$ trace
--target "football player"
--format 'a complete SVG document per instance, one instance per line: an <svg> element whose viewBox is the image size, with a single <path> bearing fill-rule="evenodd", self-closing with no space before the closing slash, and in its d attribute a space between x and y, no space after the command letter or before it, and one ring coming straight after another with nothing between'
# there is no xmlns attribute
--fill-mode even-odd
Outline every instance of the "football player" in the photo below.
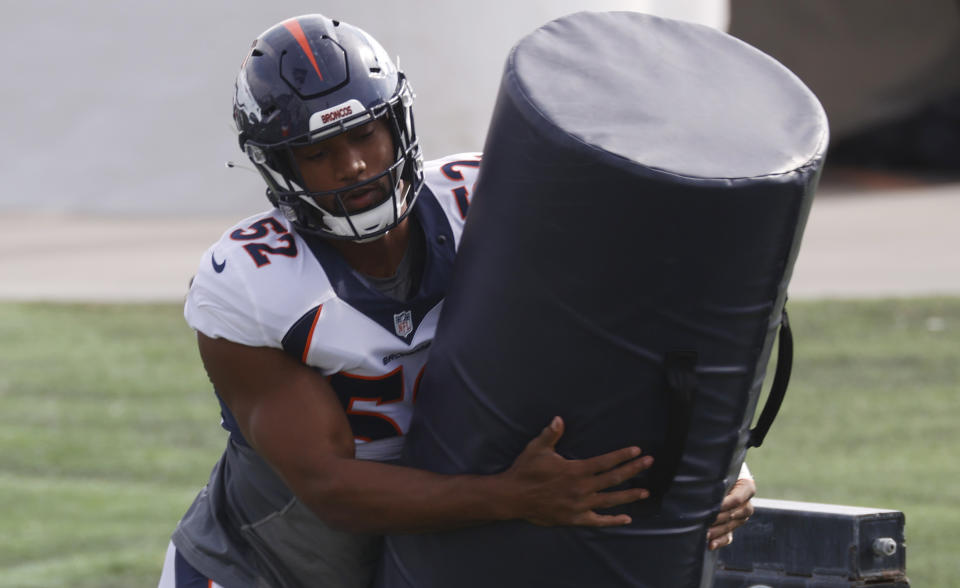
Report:
<svg viewBox="0 0 960 588"><path fill-rule="evenodd" d="M185 303L185 319L197 332L200 355L221 404L222 424L230 433L227 446L208 481L174 531L160 586L367 586L381 552L381 533L446 529L496 520L523 519L542 525L624 525L629 516L599 514L595 510L646 498L646 489L600 492L650 467L651 459L632 446L587 460L566 460L553 451L565 424L555 417L503 473L489 476L441 475L396 465L450 275L480 157L464 153L424 165L414 126L411 87L380 45L361 29L314 14L282 21L258 37L244 60L236 82L234 113L240 145L265 181L272 209L239 222L204 254Z"/></svg>
<svg viewBox="0 0 960 588"><path fill-rule="evenodd" d="M633 446L585 460L566 460L553 450L565 427L561 418L553 418L504 473L489 476L441 475L396 465L449 279L480 161L479 154L460 154L424 164L414 125L412 88L378 42L361 29L318 15L305 15L275 25L255 39L235 80L234 113L240 145L264 180L272 208L232 226L203 256L185 303L185 320L196 330L201 358L215 389L229 441L209 480L174 530L160 582L160 588L192 586L312 586L367 587L380 554L383 534L447 529L497 520L522 519L541 525L613 526L630 523L628 515L603 515L597 510L646 498L646 489L601 492L649 468L652 461ZM720 540L737 521L735 508L726 508ZM752 490L736 500L737 508L748 506Z"/></svg>

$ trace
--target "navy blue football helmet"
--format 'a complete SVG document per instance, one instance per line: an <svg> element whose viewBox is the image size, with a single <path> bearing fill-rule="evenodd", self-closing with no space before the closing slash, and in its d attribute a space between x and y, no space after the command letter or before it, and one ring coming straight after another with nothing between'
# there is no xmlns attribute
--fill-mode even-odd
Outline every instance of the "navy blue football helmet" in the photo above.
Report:
<svg viewBox="0 0 960 588"><path fill-rule="evenodd" d="M359 28L317 14L292 18L277 24L257 37L243 62L236 81L233 112L241 147L266 181L268 199L284 213L298 231L336 239L373 240L397 225L411 210L423 182L423 163L412 115L413 92L407 80L375 39ZM383 116L392 132L396 155L394 163L378 176L338 190L326 192L309 192L291 151L295 147L319 142ZM361 186L380 180L387 175L392 189L386 199L363 210L348 212L340 196ZM327 210L318 205L318 197L334 195L339 210Z"/></svg>

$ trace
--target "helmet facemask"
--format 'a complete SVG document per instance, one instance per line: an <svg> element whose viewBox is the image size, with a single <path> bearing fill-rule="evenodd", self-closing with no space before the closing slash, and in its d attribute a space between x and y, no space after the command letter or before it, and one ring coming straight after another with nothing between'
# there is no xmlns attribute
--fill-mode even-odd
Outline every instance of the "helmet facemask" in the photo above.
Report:
<svg viewBox="0 0 960 588"><path fill-rule="evenodd" d="M300 231L327 238L352 240L362 242L375 240L400 223L411 210L422 183L422 156L414 133L411 107L412 95L408 84L403 80L401 89L394 101L337 121L336 125L324 127L300 137L268 146L249 141L244 145L247 155L263 176L267 184L268 197ZM395 152L394 162L375 176L339 189L315 192L305 189L306 183L293 155L293 148L317 143L381 118L385 119L392 138ZM382 183L386 177L386 197L364 209L349 212L343 201L343 196L373 184ZM328 210L318 203L332 195L336 210Z"/></svg>

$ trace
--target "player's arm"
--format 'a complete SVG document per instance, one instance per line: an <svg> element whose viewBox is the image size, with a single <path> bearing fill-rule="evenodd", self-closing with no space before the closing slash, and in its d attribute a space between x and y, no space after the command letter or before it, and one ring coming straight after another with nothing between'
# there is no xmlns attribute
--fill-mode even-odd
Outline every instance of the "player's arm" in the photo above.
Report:
<svg viewBox="0 0 960 588"><path fill-rule="evenodd" d="M646 498L648 492L641 488L601 493L646 469L653 463L650 457L635 459L641 451L633 446L586 460L567 460L553 450L563 431L563 421L557 418L532 440L507 471L494 475L443 475L415 469L355 459L353 436L345 413L327 380L278 349L245 346L222 339L209 338L198 333L200 353L211 381L234 415L246 439L276 471L298 497L322 519L333 526L356 532L411 532L443 529L496 520L524 519L537 524L558 525L610 526L630 523L628 515L601 515L594 511Z"/></svg>

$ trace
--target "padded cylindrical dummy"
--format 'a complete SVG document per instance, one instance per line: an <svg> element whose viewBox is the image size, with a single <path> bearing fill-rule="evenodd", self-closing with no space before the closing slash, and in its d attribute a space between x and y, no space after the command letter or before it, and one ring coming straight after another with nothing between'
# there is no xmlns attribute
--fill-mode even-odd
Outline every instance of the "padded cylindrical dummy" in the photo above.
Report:
<svg viewBox="0 0 960 588"><path fill-rule="evenodd" d="M632 514L630 526L600 529L539 527L517 520L446 532L388 538L380 584L389 587L619 586L680 588L701 586L706 532L740 466L786 295L786 290L827 145L827 123L818 101L794 75L768 56L723 33L707 27L634 13L580 13L552 21L518 42L508 57L454 274L420 392L404 456L409 465L438 472L490 474L503 471L556 414L567 422L558 452L579 459L635 444L654 455L657 465L630 484L654 487L656 498L612 511Z"/></svg>

